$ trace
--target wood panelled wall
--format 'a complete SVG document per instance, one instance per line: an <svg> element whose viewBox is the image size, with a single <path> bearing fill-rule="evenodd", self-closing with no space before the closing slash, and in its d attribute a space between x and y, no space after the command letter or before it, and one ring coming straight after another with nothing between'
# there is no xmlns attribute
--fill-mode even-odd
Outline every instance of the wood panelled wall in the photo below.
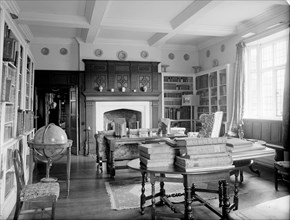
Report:
<svg viewBox="0 0 290 220"><path fill-rule="evenodd" d="M248 138L256 139L265 141L268 143L279 145L282 145L282 121L270 120L266 120L248 119L244 119L244 125L245 137Z"/></svg>
<svg viewBox="0 0 290 220"><path fill-rule="evenodd" d="M282 121L268 120L246 119L244 119L244 126L245 138L248 138L262 140L267 142L268 143L278 145L282 145ZM259 158L254 161L258 163L272 168L273 168L273 164L275 160L283 160L283 151L277 151L276 149L276 155L274 156Z"/></svg>

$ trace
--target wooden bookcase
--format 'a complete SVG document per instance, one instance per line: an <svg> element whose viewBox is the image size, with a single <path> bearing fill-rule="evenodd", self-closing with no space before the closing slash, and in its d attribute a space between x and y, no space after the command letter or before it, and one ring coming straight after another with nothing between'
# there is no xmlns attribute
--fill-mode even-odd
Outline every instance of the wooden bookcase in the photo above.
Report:
<svg viewBox="0 0 290 220"><path fill-rule="evenodd" d="M182 106L182 95L187 95L194 94L194 73L186 74L163 72L162 75L162 117L171 119L172 123L171 122L171 127L186 127L186 132L191 131L191 125L192 121L190 112L191 110L190 106ZM195 119L195 115L193 110L193 119Z"/></svg>
<svg viewBox="0 0 290 220"><path fill-rule="evenodd" d="M202 113L213 113L217 111L223 111L223 124L221 133L223 134L227 129L227 124L229 121L229 113L228 109L229 103L229 91L228 87L230 66L228 63L227 65L221 66L216 67L209 70L200 72L196 74L195 85L196 83L196 94L200 96L200 104L197 109L198 118ZM201 125L199 124L196 126L200 127Z"/></svg>
<svg viewBox="0 0 290 220"><path fill-rule="evenodd" d="M34 71L34 60L29 50L27 43L18 30L16 25L4 6L5 2L0 2L0 76L1 80L0 87L0 219L7 219L13 209L16 199L16 185L14 169L12 157L12 153L15 148L19 149L22 154L25 166L25 175L27 181L29 178L29 149L27 145L27 141L33 138L34 133L33 118L33 105Z"/></svg>

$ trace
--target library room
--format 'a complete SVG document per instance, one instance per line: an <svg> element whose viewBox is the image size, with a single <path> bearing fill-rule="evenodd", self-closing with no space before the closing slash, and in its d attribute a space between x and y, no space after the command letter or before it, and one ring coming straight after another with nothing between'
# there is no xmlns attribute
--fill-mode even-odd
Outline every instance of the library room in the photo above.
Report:
<svg viewBox="0 0 290 220"><path fill-rule="evenodd" d="M289 0L258 0L248 1L208 0L164 0L160 1L94 0L47 0L35 1L5 0L0 3L0 219L85 219L236 219L289 219L289 114L290 110L289 73Z"/></svg>

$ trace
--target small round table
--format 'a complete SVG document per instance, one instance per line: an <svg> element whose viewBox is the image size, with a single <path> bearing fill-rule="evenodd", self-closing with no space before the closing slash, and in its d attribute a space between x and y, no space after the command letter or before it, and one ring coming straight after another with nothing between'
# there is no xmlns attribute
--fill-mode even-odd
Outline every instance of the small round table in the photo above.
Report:
<svg viewBox="0 0 290 220"><path fill-rule="evenodd" d="M238 201L238 193L237 184L235 181L234 203L230 205L228 193L228 185L227 181L230 176L230 170L234 169L233 165L220 167L200 168L196 168L189 172L184 171L179 168L174 166L146 168L141 165L139 159L135 159L128 162L127 166L132 169L141 172L142 176L140 206L141 214L144 214L144 205L147 199L151 199L152 205L151 210L152 220L157 216L169 216L169 214L157 212L156 211L155 197L160 197L160 202L168 206L174 213L170 214L170 217L186 219L193 219L192 207L191 205L193 198L200 202L213 212L224 219L228 219L229 213L232 209L237 209ZM184 187L184 196L185 200L184 205L184 211L177 208L168 198L165 194L164 182L182 182ZM222 211L212 206L195 193L197 192L204 192L217 193L219 196L219 207L222 207ZM211 182L213 181L218 181L218 190L203 189L195 188L194 183ZM149 174L151 186L151 196L145 196L145 183L147 174ZM160 181L160 192L155 193L155 182ZM174 174L174 177L166 176L168 174ZM177 177L179 173L181 177Z"/></svg>

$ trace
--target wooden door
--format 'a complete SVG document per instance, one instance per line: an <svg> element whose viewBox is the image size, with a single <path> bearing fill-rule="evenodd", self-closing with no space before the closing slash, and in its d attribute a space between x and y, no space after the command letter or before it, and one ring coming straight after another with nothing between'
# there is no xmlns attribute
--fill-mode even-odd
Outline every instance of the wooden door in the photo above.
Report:
<svg viewBox="0 0 290 220"><path fill-rule="evenodd" d="M78 125L78 89L75 87L71 87L69 93L69 122L68 133L69 139L73 140L73 143L71 151L73 154L78 155L79 151L79 146Z"/></svg>

